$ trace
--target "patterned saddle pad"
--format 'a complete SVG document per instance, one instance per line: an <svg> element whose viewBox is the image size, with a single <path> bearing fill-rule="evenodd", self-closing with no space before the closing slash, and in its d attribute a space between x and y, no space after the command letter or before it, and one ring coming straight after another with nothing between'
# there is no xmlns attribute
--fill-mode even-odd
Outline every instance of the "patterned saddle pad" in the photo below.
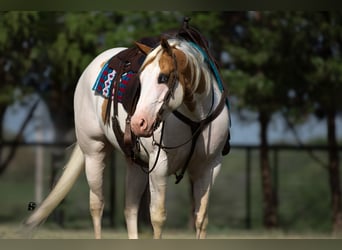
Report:
<svg viewBox="0 0 342 250"><path fill-rule="evenodd" d="M110 65L109 60L103 67L96 80L93 86L92 90L99 94L105 98L113 98L113 93L112 93L117 75L117 71L109 66ZM118 101L121 102L124 94L127 88L127 86L130 81L135 75L136 73L131 70L123 73L120 77L117 96L118 94Z"/></svg>
<svg viewBox="0 0 342 250"><path fill-rule="evenodd" d="M138 48L134 47L122 51L118 54L114 56L104 65L99 74L93 86L92 90L99 94L105 98L110 99L114 102L118 102L122 103L125 109L130 114L134 108L134 102L137 97L137 93L140 85L138 80L137 73L144 60L146 56L141 53Z"/></svg>

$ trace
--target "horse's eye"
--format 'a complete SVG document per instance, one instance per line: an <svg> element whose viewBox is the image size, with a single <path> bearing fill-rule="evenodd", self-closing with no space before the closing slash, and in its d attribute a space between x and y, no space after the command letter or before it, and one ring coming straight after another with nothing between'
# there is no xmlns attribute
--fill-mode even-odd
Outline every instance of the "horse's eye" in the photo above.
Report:
<svg viewBox="0 0 342 250"><path fill-rule="evenodd" d="M167 83L169 79L169 75L168 75L161 73L158 78L158 83Z"/></svg>

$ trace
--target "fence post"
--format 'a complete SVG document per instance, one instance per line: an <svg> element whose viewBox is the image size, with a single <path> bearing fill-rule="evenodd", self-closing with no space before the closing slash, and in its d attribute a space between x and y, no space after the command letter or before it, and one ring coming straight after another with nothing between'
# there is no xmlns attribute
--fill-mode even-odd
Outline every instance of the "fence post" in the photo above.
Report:
<svg viewBox="0 0 342 250"><path fill-rule="evenodd" d="M245 196L246 212L245 223L246 229L251 229L251 149L250 147L246 147L246 192Z"/></svg>
<svg viewBox="0 0 342 250"><path fill-rule="evenodd" d="M39 204L42 202L43 198L44 180L43 175L44 177L44 147L41 145L37 145L36 147L35 158L36 156L35 163L35 201ZM38 128L36 131L36 138L38 142L41 142L43 136L42 131Z"/></svg>
<svg viewBox="0 0 342 250"><path fill-rule="evenodd" d="M278 153L279 149L275 147L273 147L273 178L274 184L273 182L274 189L274 193L273 195L275 200L276 210L276 215L278 219L278 224L279 222L279 205L278 190L279 186L278 179Z"/></svg>

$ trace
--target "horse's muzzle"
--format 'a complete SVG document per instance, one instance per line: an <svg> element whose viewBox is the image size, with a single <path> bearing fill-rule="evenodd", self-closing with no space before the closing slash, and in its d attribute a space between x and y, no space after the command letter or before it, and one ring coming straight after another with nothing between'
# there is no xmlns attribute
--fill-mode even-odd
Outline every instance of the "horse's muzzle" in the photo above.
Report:
<svg viewBox="0 0 342 250"><path fill-rule="evenodd" d="M152 136L154 129L155 125L154 124L156 123L149 123L146 118L142 117L133 116L131 120L131 129L134 134L138 137L148 137Z"/></svg>

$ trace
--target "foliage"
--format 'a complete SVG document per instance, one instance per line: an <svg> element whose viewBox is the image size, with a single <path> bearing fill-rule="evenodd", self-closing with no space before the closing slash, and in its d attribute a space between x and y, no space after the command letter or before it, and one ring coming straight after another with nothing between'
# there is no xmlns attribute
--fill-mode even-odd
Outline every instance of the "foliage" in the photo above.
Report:
<svg viewBox="0 0 342 250"><path fill-rule="evenodd" d="M308 91L312 102L316 104L316 108L326 109L333 107L340 111L342 107L342 61L341 57L342 41L342 19L339 12L324 12L316 15L311 19L312 21L310 27L312 31L311 31L309 39L312 41L314 46L309 59L312 66L312 71L305 75L309 83Z"/></svg>
<svg viewBox="0 0 342 250"><path fill-rule="evenodd" d="M232 27L233 31L226 39L226 45L224 48L232 57L233 70L229 69L224 70L223 74L229 84L232 95L238 95L238 101L237 106L240 108L249 108L258 111L263 111L271 114L281 108L286 102L289 85L285 85L279 74L284 68L284 60L289 60L289 55L284 55L280 54L284 34L283 31L284 25L280 20L284 14L263 12L256 15L245 16L241 17L239 22Z"/></svg>
<svg viewBox="0 0 342 250"><path fill-rule="evenodd" d="M0 65L4 70L0 75L2 83L1 88L0 102L4 105L13 101L13 90L19 86L22 94L29 89L40 91L46 99L56 103L65 103L64 108L71 106L72 93L78 78L88 63L99 53L108 48L119 46L131 46L135 40L145 36L157 35L169 29L177 29L181 23L183 16L190 16L192 25L199 29L210 41L216 56L220 55L221 51L227 51L233 59L230 65L224 65L222 72L232 95L239 96L236 107L253 109L262 108L273 112L286 108L299 117L302 113L295 107L306 107L306 112L310 112L315 107L321 107L319 100L326 102L333 99L340 106L340 91L333 91L341 89L341 59L340 55L341 29L341 18L338 12L253 12L159 12L153 11L129 12L125 11L109 12L100 11L82 12L24 12L13 11L0 13L0 27L2 31L0 35ZM50 106L54 113L57 107ZM60 97L67 94L66 98ZM311 102L307 101L310 96Z"/></svg>
<svg viewBox="0 0 342 250"><path fill-rule="evenodd" d="M20 12L14 11L12 12L0 12L0 69L0 79L1 83L0 88L0 105L2 108L9 103L13 102L14 98L14 91L16 87L20 86L27 73L31 66L32 55L30 50L35 43L34 39L38 16L36 12Z"/></svg>
<svg viewBox="0 0 342 250"><path fill-rule="evenodd" d="M213 36L220 24L218 13L199 12L193 13L145 11L137 12L118 11L114 12L92 11L90 12L10 12L2 13L0 23L1 27L0 42L2 50L0 63L2 68L11 68L1 77L1 81L5 83L0 96L0 100L5 106L13 101L13 91L17 88L28 91L37 91L46 100L54 119L55 126L62 134L73 125L73 111L72 107L73 91L82 72L92 59L98 54L105 50L113 47L132 46L134 41L147 36L155 36L171 29L179 29L184 15L189 14L192 18L191 24L201 27L206 35Z"/></svg>

